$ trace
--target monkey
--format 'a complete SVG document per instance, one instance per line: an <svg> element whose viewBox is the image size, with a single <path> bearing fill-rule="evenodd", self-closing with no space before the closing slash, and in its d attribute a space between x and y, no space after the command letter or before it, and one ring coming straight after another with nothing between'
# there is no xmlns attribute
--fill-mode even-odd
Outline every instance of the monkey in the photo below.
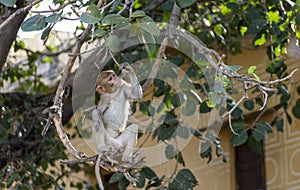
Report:
<svg viewBox="0 0 300 190"><path fill-rule="evenodd" d="M122 77L117 76L113 70L108 70L100 72L96 81L96 92L100 94L100 100L96 108L92 113L92 118L94 126L94 131L96 138L97 149L98 153L103 153L112 164L117 164L120 156L121 161L125 163L133 163L132 153L137 141L138 127L136 124L132 124L126 127L130 111L130 102L142 100L143 96L142 89L140 85L133 69L127 62L120 65L121 75L129 78L130 82L125 81Z"/></svg>

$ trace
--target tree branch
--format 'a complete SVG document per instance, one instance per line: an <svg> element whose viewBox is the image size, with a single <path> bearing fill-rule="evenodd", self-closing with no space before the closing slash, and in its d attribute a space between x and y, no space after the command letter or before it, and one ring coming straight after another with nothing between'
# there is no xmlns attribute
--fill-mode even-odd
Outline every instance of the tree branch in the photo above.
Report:
<svg viewBox="0 0 300 190"><path fill-rule="evenodd" d="M78 151L73 147L66 134L63 127L62 122L62 100L64 92L65 85L69 76L77 56L71 56L73 57L69 57L67 65L63 73L63 75L62 79L61 79L55 95L54 100L53 106L49 109L49 116L48 120L53 120L56 128L56 130L60 138L64 145L72 155L79 159L84 158L87 156L83 153ZM88 38L89 33L91 32L92 26L93 25L89 24L78 40L74 48L73 49L72 54L74 55L78 54L84 41ZM104 4L104 0L99 0L97 6L99 8L101 8ZM50 125L48 124L49 125L45 125L42 135L45 135Z"/></svg>
<svg viewBox="0 0 300 190"><path fill-rule="evenodd" d="M1 75L3 68L4 65L6 61L7 57L8 54L12 44L16 38L18 31L20 27L27 15L29 10L35 5L41 2L43 0L34 0L34 1L30 3L25 7L19 9L7 19L0 25L0 75Z"/></svg>
<svg viewBox="0 0 300 190"><path fill-rule="evenodd" d="M46 13L57 12L69 5L77 2L75 1L77 0L72 0L74 1L70 1L63 5L55 9L51 9L50 7L50 10L35 11L29 11L32 13Z"/></svg>
<svg viewBox="0 0 300 190"><path fill-rule="evenodd" d="M181 16L180 18L181 11L179 7L177 5L175 1L174 3L171 17L170 18L169 25L167 31L167 32L171 32L170 33L165 36L162 42L156 58L153 66L148 78L142 87L143 91L149 88L152 84L156 76L160 66L159 64L164 55L165 51L167 47L168 41L170 37L173 38L169 34L171 34L174 29L175 31L177 26L178 26Z"/></svg>

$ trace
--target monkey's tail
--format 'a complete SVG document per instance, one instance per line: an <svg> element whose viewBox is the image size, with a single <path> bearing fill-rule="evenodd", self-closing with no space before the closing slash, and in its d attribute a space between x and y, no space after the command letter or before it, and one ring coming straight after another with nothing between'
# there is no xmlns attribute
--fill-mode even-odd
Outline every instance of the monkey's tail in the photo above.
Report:
<svg viewBox="0 0 300 190"><path fill-rule="evenodd" d="M104 190L104 189L100 173L100 163L102 154L101 153L99 154L98 155L95 166L95 172L97 181L100 189L103 190Z"/></svg>

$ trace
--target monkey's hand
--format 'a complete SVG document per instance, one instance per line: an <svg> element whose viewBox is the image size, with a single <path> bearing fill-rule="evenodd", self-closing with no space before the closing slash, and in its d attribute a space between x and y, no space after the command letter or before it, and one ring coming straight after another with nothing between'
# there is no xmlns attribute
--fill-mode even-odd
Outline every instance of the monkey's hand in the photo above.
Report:
<svg viewBox="0 0 300 190"><path fill-rule="evenodd" d="M123 74L129 74L134 72L133 68L126 62L125 62L121 64L120 67L121 70Z"/></svg>

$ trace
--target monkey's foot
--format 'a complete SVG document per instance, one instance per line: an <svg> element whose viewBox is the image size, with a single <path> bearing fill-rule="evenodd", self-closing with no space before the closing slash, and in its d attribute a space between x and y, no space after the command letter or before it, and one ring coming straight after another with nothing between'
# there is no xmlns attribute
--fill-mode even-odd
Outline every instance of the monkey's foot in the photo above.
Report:
<svg viewBox="0 0 300 190"><path fill-rule="evenodd" d="M144 163L146 157L145 156L143 152L139 151L135 152L132 156L124 157L122 158L123 164L119 165L125 168L133 168L138 167L143 163Z"/></svg>

